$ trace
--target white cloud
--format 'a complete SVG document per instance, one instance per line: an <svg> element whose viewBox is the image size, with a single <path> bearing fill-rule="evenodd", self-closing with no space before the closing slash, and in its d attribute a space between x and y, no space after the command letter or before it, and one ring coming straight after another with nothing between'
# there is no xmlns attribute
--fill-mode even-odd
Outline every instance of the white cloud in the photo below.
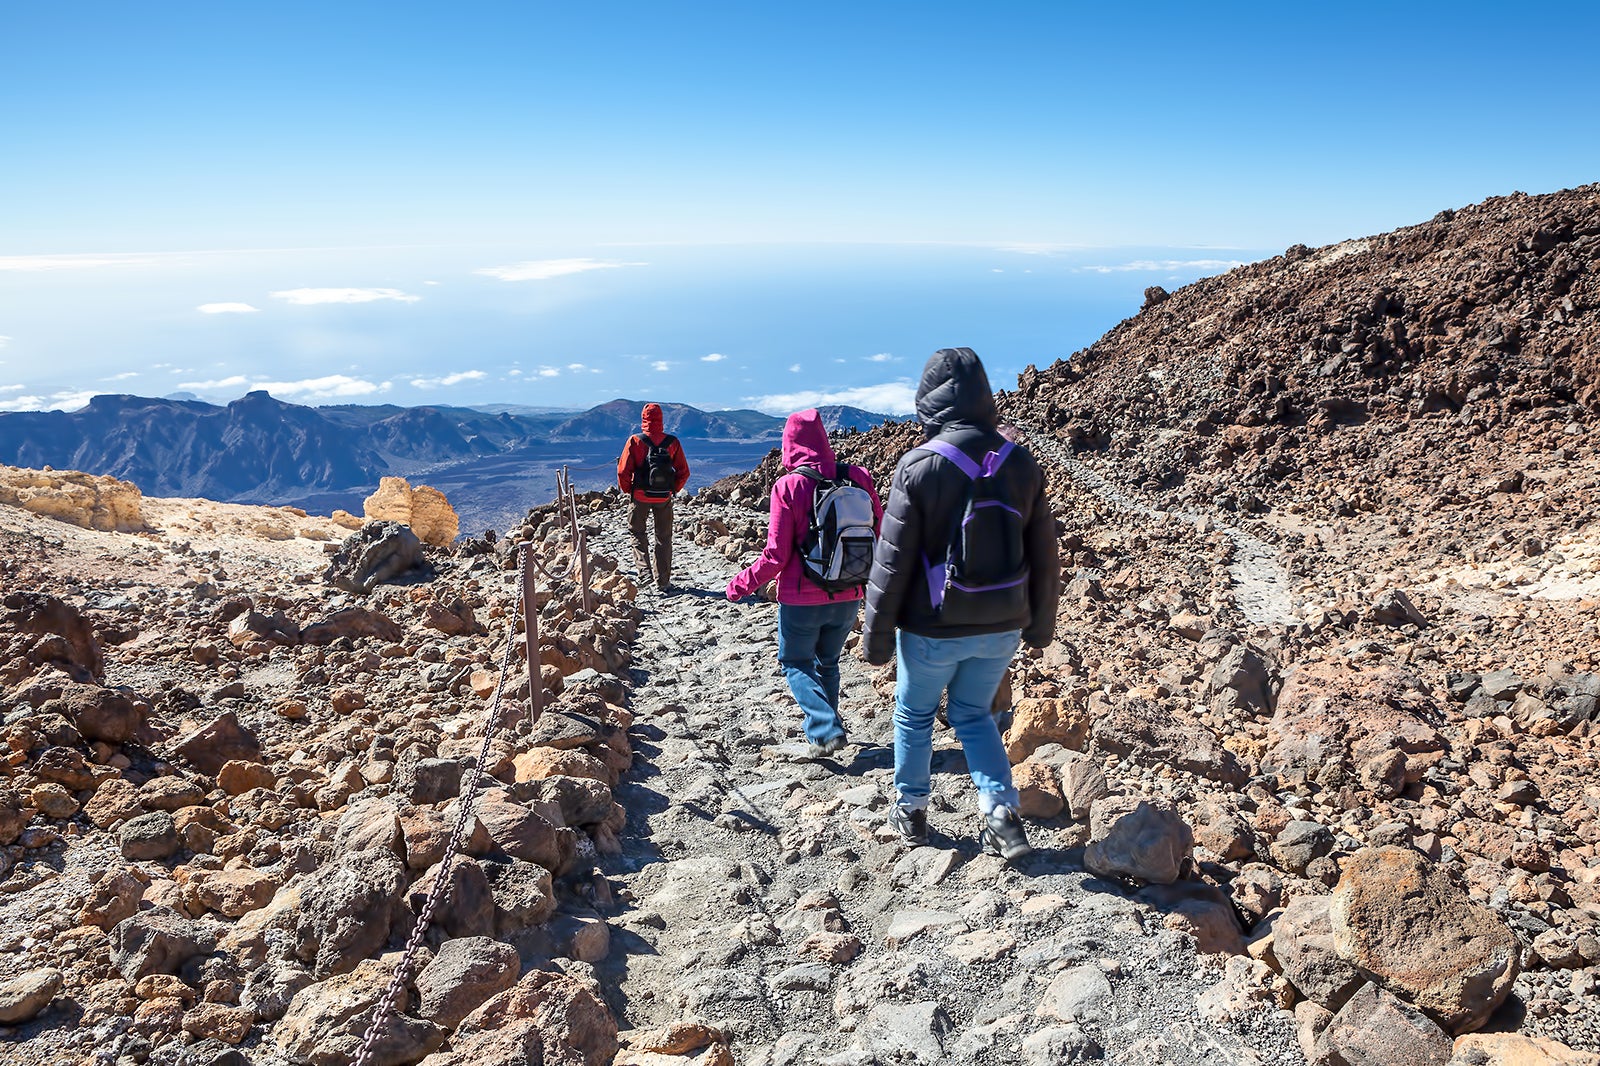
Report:
<svg viewBox="0 0 1600 1066"><path fill-rule="evenodd" d="M40 255L0 256L0 271L29 272L41 272L116 266L147 265L157 262L161 257L147 254L77 254L73 255Z"/></svg>
<svg viewBox="0 0 1600 1066"><path fill-rule="evenodd" d="M652 369L658 372L667 372L673 365L672 361L665 360L656 360L651 363Z"/></svg>
<svg viewBox="0 0 1600 1066"><path fill-rule="evenodd" d="M480 380L486 377L486 373L480 370L470 370L451 374L438 378L415 378L409 382L414 388L425 389L454 386L466 381Z"/></svg>
<svg viewBox="0 0 1600 1066"><path fill-rule="evenodd" d="M5 348L10 343L13 338L5 335L0 335L0 348Z"/></svg>
<svg viewBox="0 0 1600 1066"><path fill-rule="evenodd" d="M509 377L517 377L521 376L523 372L519 369L513 368L507 372Z"/></svg>
<svg viewBox="0 0 1600 1066"><path fill-rule="evenodd" d="M241 375L238 375L216 380L188 382L181 382L176 385L177 389L202 392L232 389L248 384L249 379Z"/></svg>
<svg viewBox="0 0 1600 1066"><path fill-rule="evenodd" d="M388 391L391 387L391 382L376 383L343 375L331 375L324 377L285 382L256 382L251 385L251 390L264 390L279 398L295 396L312 399L347 398Z"/></svg>
<svg viewBox="0 0 1600 1066"><path fill-rule="evenodd" d="M105 381L119 381L126 380L140 376L139 372L130 371L121 373L101 379Z"/></svg>
<svg viewBox="0 0 1600 1066"><path fill-rule="evenodd" d="M895 360L895 358L891 353L881 352L868 357L868 361L876 363L887 363Z"/></svg>
<svg viewBox="0 0 1600 1066"><path fill-rule="evenodd" d="M912 414L915 409L915 388L908 380L836 390L813 390L753 397L747 397L745 401L758 410L772 414L782 414L825 405L847 405L878 413L898 415Z"/></svg>
<svg viewBox="0 0 1600 1066"><path fill-rule="evenodd" d="M0 402L0 411L22 411L75 410L82 407L98 393L93 391L62 390L49 396L27 395ZM22 386L0 386L0 391L18 391Z"/></svg>
<svg viewBox="0 0 1600 1066"><path fill-rule="evenodd" d="M393 301L411 303L419 301L421 297L391 288L301 288L270 293L274 297L298 305L355 304L382 301Z"/></svg>
<svg viewBox="0 0 1600 1066"><path fill-rule="evenodd" d="M727 358L724 354L718 353L711 353L701 357L701 361L711 363L715 363L723 361Z"/></svg>
<svg viewBox="0 0 1600 1066"><path fill-rule="evenodd" d="M26 386L20 384L0 386L0 392L22 391Z"/></svg>
<svg viewBox="0 0 1600 1066"><path fill-rule="evenodd" d="M801 363L795 363L790 365L789 370L792 373L800 373L803 369Z"/></svg>
<svg viewBox="0 0 1600 1066"><path fill-rule="evenodd" d="M583 372L589 369L585 364L575 362L567 364L567 369L574 372Z"/></svg>
<svg viewBox="0 0 1600 1066"><path fill-rule="evenodd" d="M551 378L558 377L561 372L558 368L547 366L541 366L537 371L537 375L542 378Z"/></svg>
<svg viewBox="0 0 1600 1066"><path fill-rule="evenodd" d="M509 282L549 280L558 277L597 270L644 266L649 265L641 262L628 262L587 258L563 258L525 261L502 266L481 268L474 271L476 275L486 276Z"/></svg>
<svg viewBox="0 0 1600 1066"><path fill-rule="evenodd" d="M1173 273L1222 272L1244 265L1241 260L1197 259L1193 260L1136 260L1123 263L1104 265L1090 265L1074 268L1079 271L1104 274L1130 272Z"/></svg>
<svg viewBox="0 0 1600 1066"><path fill-rule="evenodd" d="M218 302L199 305L196 310L205 314L257 313L259 309L247 303L237 302Z"/></svg>

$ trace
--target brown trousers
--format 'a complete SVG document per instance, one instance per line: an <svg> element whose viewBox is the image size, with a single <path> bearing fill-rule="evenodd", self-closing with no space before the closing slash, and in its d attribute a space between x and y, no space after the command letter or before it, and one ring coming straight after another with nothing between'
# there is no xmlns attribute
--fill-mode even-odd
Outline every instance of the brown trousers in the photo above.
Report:
<svg viewBox="0 0 1600 1066"><path fill-rule="evenodd" d="M672 526L673 506L671 500L658 503L647 503L634 500L630 517L630 528L637 570L641 581L648 581L652 574L648 536L648 526L653 516L655 538L654 565L654 580L658 587L664 587L670 582L672 551Z"/></svg>

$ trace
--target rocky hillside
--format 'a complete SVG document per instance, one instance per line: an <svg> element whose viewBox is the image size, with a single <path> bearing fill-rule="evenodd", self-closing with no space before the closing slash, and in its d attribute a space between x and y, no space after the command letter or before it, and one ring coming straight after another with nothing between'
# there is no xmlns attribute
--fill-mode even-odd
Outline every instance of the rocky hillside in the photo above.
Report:
<svg viewBox="0 0 1600 1066"><path fill-rule="evenodd" d="M930 846L908 849L888 827L894 672L844 664L846 749L812 761L775 660L775 607L726 602L722 586L760 547L776 457L687 501L679 512L676 596L637 592L625 569L625 509L613 493L580 497L579 518L596 556L592 603L570 581L541 579L538 646L545 715L531 722L519 654L511 542L476 537L433 548L393 520L351 528L298 511L153 498L86 476L37 471L0 478L0 1034L8 1063L347 1064L436 882L450 884L375 1061L432 1066L982 1063L1600 1065L1600 529L1586 507L1599 467L1591 368L1600 216L1591 190L1492 201L1383 238L1290 254L1166 295L1064 365L1029 372L1002 407L1049 474L1066 587L1053 646L1014 662L1003 725L1036 854L1011 866L980 854L960 745L937 732ZM919 428L897 424L835 440L883 483ZM570 520L546 507L513 531L556 573L571 565ZM438 526L447 517L435 495L391 483L385 514ZM462 797L482 770L484 789L464 819ZM458 821L463 858L442 866ZM497 696L507 724L485 735Z"/></svg>

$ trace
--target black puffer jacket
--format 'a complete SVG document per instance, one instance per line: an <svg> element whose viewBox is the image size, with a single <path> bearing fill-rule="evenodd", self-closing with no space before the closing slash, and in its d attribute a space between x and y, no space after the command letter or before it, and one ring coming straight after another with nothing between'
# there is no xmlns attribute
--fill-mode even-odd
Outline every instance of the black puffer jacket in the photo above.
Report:
<svg viewBox="0 0 1600 1066"><path fill-rule="evenodd" d="M1028 645L1042 648L1052 642L1060 585L1055 527L1046 496L1044 476L1032 455L1018 446L997 473L1006 500L1023 514L1024 550L1030 573L1026 611L1003 623L980 626L947 625L932 605L923 561L941 562L964 507L970 480L951 460L920 448L906 454L896 468L868 587L863 649L868 662L880 665L893 659L897 627L922 636L951 638L1020 628ZM977 462L1006 443L998 431L998 412L984 368L972 349L958 348L938 350L925 366L915 401L926 438L948 440Z"/></svg>

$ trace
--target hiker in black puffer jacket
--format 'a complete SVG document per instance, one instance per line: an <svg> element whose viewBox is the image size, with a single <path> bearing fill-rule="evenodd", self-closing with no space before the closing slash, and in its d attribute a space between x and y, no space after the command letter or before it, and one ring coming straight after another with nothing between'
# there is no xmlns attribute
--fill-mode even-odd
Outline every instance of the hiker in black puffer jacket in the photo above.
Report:
<svg viewBox="0 0 1600 1066"><path fill-rule="evenodd" d="M1030 851L1020 820L1010 766L989 706L1021 641L1042 649L1052 641L1060 586L1056 535L1042 471L1027 450L1010 444L998 431L999 414L984 368L971 348L938 350L925 365L915 402L926 443L903 456L896 468L869 584L862 646L867 662L880 666L898 655L895 716L895 801L889 823L915 843L925 842L934 715L948 688L947 717L962 744L983 812L980 837L985 849L1013 859Z"/></svg>

